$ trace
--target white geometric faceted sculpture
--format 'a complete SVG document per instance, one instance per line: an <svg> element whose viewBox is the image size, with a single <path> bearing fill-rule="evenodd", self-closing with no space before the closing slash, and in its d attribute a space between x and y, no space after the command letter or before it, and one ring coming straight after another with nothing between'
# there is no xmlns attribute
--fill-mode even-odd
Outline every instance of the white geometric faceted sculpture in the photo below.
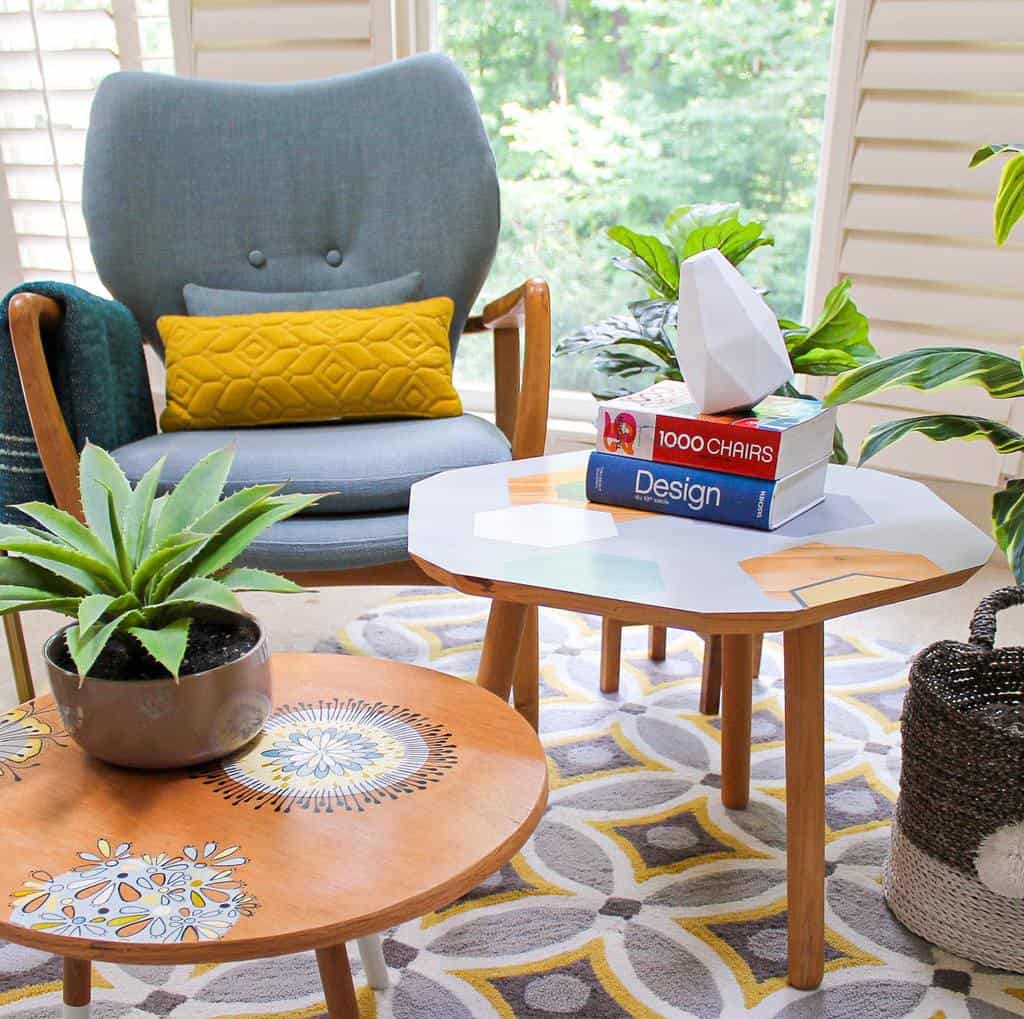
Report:
<svg viewBox="0 0 1024 1019"><path fill-rule="evenodd" d="M710 249L689 257L680 265L677 358L694 402L703 413L716 413L754 405L794 377L790 361L775 315L760 296L718 249Z"/></svg>

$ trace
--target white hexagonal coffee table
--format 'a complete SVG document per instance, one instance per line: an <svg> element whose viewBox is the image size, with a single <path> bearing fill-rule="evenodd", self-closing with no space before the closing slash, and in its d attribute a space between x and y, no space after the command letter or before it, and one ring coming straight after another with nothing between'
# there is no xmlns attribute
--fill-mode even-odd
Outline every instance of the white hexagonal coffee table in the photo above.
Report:
<svg viewBox="0 0 1024 1019"><path fill-rule="evenodd" d="M784 631L788 861L789 975L793 986L812 989L821 982L824 957L824 624L828 619L958 586L980 568L991 554L993 542L920 483L866 469L830 466L825 502L771 533L587 503L584 482L587 453L575 453L445 472L413 486L409 520L409 552L430 576L463 592L494 599L477 682L507 700L515 676L518 703L535 712L537 671L516 667L520 642L530 608L542 605L582 611L625 622L680 627L723 636L722 715L722 798L727 807L744 808L749 798L752 635Z"/></svg>

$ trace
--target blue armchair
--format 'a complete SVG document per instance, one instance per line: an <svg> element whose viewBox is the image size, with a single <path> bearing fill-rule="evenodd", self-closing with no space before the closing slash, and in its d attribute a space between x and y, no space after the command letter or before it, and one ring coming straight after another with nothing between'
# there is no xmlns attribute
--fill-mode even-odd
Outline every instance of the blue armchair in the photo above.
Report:
<svg viewBox="0 0 1024 1019"><path fill-rule="evenodd" d="M185 284L260 292L314 291L363 286L420 271L426 296L449 295L456 305L450 336L453 357L464 333L491 332L495 352L497 426L468 413L456 418L181 432L152 435L112 451L133 482L160 456L168 457L162 480L170 486L204 453L234 441L238 451L228 486L285 481L296 491L338 493L307 514L275 525L253 546L244 561L285 573L306 586L433 583L408 557L406 539L409 486L440 470L541 454L545 445L550 363L550 315L547 285L534 279L486 307L480 317L468 317L492 263L499 229L499 202L494 160L471 91L458 69L443 56L427 55L335 79L284 85L231 84L140 73L115 73L101 84L92 109L84 172L84 211L97 270L112 295L131 309L147 341L160 351L154 321L163 314L183 314ZM22 292L10 300L9 323L30 419L50 487L62 508L78 514L77 453L49 383L40 331L58 321L60 307L44 296ZM7 629L16 653L19 634Z"/></svg>

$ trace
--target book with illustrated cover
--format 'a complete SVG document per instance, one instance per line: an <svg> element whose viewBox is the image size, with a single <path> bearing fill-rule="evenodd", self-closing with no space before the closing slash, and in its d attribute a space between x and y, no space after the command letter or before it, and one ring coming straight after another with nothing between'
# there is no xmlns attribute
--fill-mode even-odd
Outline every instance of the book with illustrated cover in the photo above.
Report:
<svg viewBox="0 0 1024 1019"><path fill-rule="evenodd" d="M753 408L744 411L710 415L700 414L684 382L663 381L637 393L600 403L597 422L597 449L609 454L769 480L786 477L831 455L836 416L835 408L823 408L819 400L769 396Z"/></svg>
<svg viewBox="0 0 1024 1019"><path fill-rule="evenodd" d="M823 500L828 459L823 457L819 462L778 480L759 479L647 461L609 453L593 452L589 458L586 480L586 494L589 501L765 530L775 529Z"/></svg>

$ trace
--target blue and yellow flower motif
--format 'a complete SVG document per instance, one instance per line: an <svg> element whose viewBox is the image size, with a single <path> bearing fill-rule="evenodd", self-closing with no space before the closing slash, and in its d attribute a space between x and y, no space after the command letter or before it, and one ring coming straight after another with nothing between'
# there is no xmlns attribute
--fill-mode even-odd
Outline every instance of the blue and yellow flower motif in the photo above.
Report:
<svg viewBox="0 0 1024 1019"><path fill-rule="evenodd" d="M324 729L310 728L304 731L293 731L286 739L275 742L270 749L262 751L262 756L276 760L284 773L293 773L299 777L312 777L319 779L362 772L383 757L375 741L363 733L331 727Z"/></svg>

